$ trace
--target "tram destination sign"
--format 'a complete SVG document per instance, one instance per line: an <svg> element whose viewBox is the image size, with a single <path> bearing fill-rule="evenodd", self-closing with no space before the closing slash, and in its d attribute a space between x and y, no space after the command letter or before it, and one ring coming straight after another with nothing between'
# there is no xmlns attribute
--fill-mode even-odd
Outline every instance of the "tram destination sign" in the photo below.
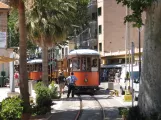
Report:
<svg viewBox="0 0 161 120"><path fill-rule="evenodd" d="M0 32L0 48L6 48L6 42L7 44L6 39L6 32Z"/></svg>

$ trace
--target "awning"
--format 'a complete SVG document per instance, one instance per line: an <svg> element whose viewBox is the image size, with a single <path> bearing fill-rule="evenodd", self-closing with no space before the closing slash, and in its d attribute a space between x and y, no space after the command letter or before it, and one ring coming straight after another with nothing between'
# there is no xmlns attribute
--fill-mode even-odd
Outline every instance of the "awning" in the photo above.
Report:
<svg viewBox="0 0 161 120"><path fill-rule="evenodd" d="M0 63L6 63L11 62L16 60L16 59L3 56L0 56Z"/></svg>

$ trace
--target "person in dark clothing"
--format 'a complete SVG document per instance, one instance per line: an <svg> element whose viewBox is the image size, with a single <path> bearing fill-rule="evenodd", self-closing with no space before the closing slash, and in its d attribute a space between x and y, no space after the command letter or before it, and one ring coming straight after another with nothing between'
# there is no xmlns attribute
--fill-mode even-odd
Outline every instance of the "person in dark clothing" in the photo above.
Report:
<svg viewBox="0 0 161 120"><path fill-rule="evenodd" d="M60 92L60 97L63 93L64 94L65 80L65 78L63 74L62 73L61 71L60 74L58 77L58 81Z"/></svg>
<svg viewBox="0 0 161 120"><path fill-rule="evenodd" d="M67 98L69 98L71 91L72 93L72 97L74 97L75 87L75 83L77 80L76 75L75 77L73 71L69 77L68 76L66 80L68 81L68 91Z"/></svg>

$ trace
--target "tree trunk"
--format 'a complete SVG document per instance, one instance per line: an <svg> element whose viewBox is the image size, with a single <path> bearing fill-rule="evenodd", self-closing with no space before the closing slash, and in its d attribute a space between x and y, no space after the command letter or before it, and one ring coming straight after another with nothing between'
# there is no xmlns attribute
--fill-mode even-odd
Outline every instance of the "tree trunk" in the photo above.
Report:
<svg viewBox="0 0 161 120"><path fill-rule="evenodd" d="M160 105L161 99L161 93L160 95L161 87L161 0L157 0L159 1L151 6L153 7L147 9L146 14L145 32L144 43L143 60L143 64L141 80L140 85L139 102L139 106L143 114L148 115L148 117L151 113L160 112L161 110L161 103Z"/></svg>
<svg viewBox="0 0 161 120"><path fill-rule="evenodd" d="M42 80L43 82L47 87L48 83L48 48L45 43L46 42L43 42L42 49L42 61L43 59L42 68Z"/></svg>
<svg viewBox="0 0 161 120"><path fill-rule="evenodd" d="M23 0L19 0L18 10L19 14L19 27L20 39L19 37L20 41L19 43L20 49L20 91L21 97L24 102L24 111L23 116L26 116L22 118L24 119L22 120L28 120L30 116L28 115L29 111L30 103L29 105L29 100L28 83L27 69L26 60L26 48L27 50L26 45L26 33L25 16L25 8Z"/></svg>

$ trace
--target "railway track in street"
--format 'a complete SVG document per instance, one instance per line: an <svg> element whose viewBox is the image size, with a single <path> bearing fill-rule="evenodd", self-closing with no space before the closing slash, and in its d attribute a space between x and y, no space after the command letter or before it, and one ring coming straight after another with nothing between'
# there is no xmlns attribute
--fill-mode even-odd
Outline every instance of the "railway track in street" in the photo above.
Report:
<svg viewBox="0 0 161 120"><path fill-rule="evenodd" d="M74 120L79 120L80 117L82 112L82 99L80 95L78 95L78 97L80 101L80 109L77 114Z"/></svg>
<svg viewBox="0 0 161 120"><path fill-rule="evenodd" d="M91 120L107 120L106 118L105 111L98 99L93 95L78 95L78 97L80 101L80 108L74 120L82 120L86 119Z"/></svg>

